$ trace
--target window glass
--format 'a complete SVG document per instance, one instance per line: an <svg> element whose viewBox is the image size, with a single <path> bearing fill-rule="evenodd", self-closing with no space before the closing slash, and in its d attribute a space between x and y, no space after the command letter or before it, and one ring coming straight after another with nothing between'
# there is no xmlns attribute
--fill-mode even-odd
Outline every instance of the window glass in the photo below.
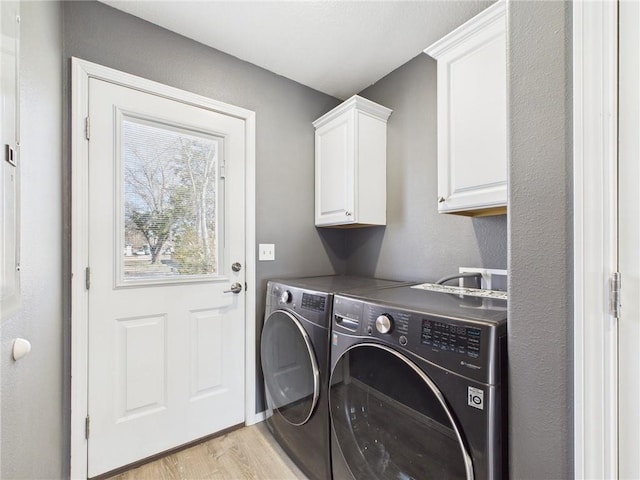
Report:
<svg viewBox="0 0 640 480"><path fill-rule="evenodd" d="M180 129L153 122L126 118L122 122L123 236L121 245L123 258L122 275L124 281L158 279L173 277L217 275L219 266L218 252L220 233L218 196L219 160L222 140L216 137Z"/></svg>

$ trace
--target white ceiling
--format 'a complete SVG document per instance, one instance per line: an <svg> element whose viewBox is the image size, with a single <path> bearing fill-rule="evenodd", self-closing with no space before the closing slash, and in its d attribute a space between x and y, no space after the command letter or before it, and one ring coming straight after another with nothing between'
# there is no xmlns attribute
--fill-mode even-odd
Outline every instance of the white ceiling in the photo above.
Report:
<svg viewBox="0 0 640 480"><path fill-rule="evenodd" d="M381 0L339 1L335 0L313 1L243 1L221 0L212 1L100 0L109 5L278 74L343 100L361 91L419 54L429 45L491 4L493 0Z"/></svg>

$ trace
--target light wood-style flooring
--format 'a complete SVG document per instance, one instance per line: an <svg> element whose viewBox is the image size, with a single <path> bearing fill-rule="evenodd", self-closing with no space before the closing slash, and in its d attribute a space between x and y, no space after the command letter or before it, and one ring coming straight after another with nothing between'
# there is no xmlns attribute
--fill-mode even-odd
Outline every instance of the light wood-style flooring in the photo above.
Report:
<svg viewBox="0 0 640 480"><path fill-rule="evenodd" d="M239 429L169 455L112 477L108 480L185 480L208 479L235 480L283 480L306 479L305 475L295 466L273 438L263 422L255 425Z"/></svg>

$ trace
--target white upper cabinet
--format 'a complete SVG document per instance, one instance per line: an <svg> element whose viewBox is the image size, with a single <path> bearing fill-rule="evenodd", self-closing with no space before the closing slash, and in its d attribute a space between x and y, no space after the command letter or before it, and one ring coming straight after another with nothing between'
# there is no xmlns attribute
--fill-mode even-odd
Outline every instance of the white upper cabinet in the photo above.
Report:
<svg viewBox="0 0 640 480"><path fill-rule="evenodd" d="M386 126L391 110L357 95L349 99L314 122L315 132L315 222L317 226L348 227L360 227L386 224Z"/></svg>
<svg viewBox="0 0 640 480"><path fill-rule="evenodd" d="M507 207L507 138L505 2L500 0L425 50L427 54L437 60L438 211L442 213L453 213L474 216L505 214Z"/></svg>

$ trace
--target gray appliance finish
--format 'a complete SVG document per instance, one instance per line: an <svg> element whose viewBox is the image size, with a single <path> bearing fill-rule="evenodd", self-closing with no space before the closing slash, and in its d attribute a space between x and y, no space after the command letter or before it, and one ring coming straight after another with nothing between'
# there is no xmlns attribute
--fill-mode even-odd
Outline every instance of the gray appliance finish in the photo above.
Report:
<svg viewBox="0 0 640 480"><path fill-rule="evenodd" d="M506 351L506 300L465 296L424 290L403 286L360 295L335 295L332 331L329 398L331 423L332 468L334 479L502 479L508 477L506 429L507 424Z"/></svg>
<svg viewBox="0 0 640 480"><path fill-rule="evenodd" d="M261 339L261 360L264 377L267 406L267 425L274 437L294 462L310 479L325 480L331 478L328 400L327 396L329 372L329 340L334 292L364 292L372 289L385 288L400 285L397 281L348 276L321 276L268 281L267 289L265 319Z"/></svg>

